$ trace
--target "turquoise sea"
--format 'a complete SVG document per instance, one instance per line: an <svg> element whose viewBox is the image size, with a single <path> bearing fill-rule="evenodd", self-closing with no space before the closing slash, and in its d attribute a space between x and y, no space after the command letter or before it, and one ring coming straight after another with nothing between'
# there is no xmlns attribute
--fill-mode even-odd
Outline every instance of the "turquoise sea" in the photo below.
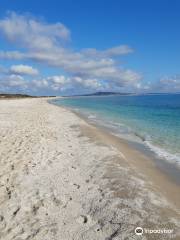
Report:
<svg viewBox="0 0 180 240"><path fill-rule="evenodd" d="M156 95L132 95L124 96L116 95L112 96L82 97L73 97L53 100L53 103L68 107L88 118L91 121L106 127L115 134L130 140L140 142L161 158L180 165L180 94L158 94Z"/></svg>

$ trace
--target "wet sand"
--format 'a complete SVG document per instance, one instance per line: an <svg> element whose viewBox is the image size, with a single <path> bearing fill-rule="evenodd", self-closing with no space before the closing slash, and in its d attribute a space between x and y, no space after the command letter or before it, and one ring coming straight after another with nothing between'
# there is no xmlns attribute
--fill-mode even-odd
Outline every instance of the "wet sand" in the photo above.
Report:
<svg viewBox="0 0 180 240"><path fill-rule="evenodd" d="M0 107L0 228L0 240L27 240L31 239L42 240L63 240L78 239L95 240L140 239L134 232L136 227L142 227L148 229L172 229L173 233L169 234L145 233L140 237L142 239L179 239L180 220L179 209L179 186L169 180L165 173L158 170L152 160L137 150L129 146L127 142L113 136L107 132L90 125L69 110L47 103L47 99L21 99L17 100L0 100Z"/></svg>
<svg viewBox="0 0 180 240"><path fill-rule="evenodd" d="M180 210L180 187L178 181L174 180L171 176L167 175L168 169L166 169L171 164L166 163L161 163L161 167L160 170L157 166L155 162L158 159L153 159L145 153L144 154L140 151L137 150L135 146L130 145L126 140L121 139L118 137L113 135L109 132L105 130L99 129L93 126L89 126L82 130L86 136L88 135L93 141L97 141L114 147L120 151L123 156L123 158L128 164L132 169L134 169L137 174L143 174L146 179L146 181L150 181L152 185L153 189L165 195L167 199L171 202ZM174 166L172 172L172 175L174 172ZM165 161L164 159L160 161ZM162 166L164 164L164 169ZM177 168L177 172L179 171Z"/></svg>

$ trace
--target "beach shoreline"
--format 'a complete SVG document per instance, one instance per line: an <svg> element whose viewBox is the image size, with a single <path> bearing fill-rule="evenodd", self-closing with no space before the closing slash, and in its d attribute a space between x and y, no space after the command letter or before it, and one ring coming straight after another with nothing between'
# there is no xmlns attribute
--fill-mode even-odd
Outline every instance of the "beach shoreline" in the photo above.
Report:
<svg viewBox="0 0 180 240"><path fill-rule="evenodd" d="M136 168L137 172L146 175L146 177L152 180L154 186L156 186L161 193L161 189L163 189L162 193L165 192L170 201L172 201L180 210L179 197L180 192L178 192L179 188L179 182L174 179L172 175L169 174L167 167L171 166L171 164L166 162L163 160L159 160L161 163L159 169L155 161L158 159L151 158L153 157L148 155L145 151L139 150L139 148L135 147L134 143L131 144L126 140L112 134L108 131L106 129L100 128L96 126L89 125L89 126L85 128L81 128L81 132L82 131L86 137L87 136L92 139L93 142L98 140L102 143L113 146L113 147L117 148L122 155L124 159L127 159L128 163L132 165L133 168ZM172 174L175 172L173 167ZM164 163L164 170L162 166Z"/></svg>
<svg viewBox="0 0 180 240"><path fill-rule="evenodd" d="M134 231L137 226L149 229L173 229L173 235L163 234L152 235L144 234L142 239L178 239L179 235L179 186L168 179L165 173L161 172L148 157L131 147L123 140L90 124L69 110L49 103L47 99L21 99L9 101L5 100L0 101L1 112L0 117L0 139L1 163L0 214L1 218L0 227L0 239L60 239L64 240L73 239L94 239L101 240L136 238Z"/></svg>
<svg viewBox="0 0 180 240"><path fill-rule="evenodd" d="M84 99L79 97L73 98L64 98L53 101L57 105L64 106L74 111L82 116L89 122L94 124L101 128L105 128L106 129L115 135L132 143L144 150L154 158L165 160L180 169L180 154L179 150L180 142L179 135L178 108L178 96L176 100L176 95L170 95L166 97L162 96L154 96L141 95L137 96L127 96L91 97L84 97ZM172 175L174 178L174 173Z"/></svg>
<svg viewBox="0 0 180 240"><path fill-rule="evenodd" d="M81 111L77 111L70 107L67 107L63 105L55 104L57 103L52 101L54 100L49 100L51 101L47 101L51 104L56 105L62 108L67 109L73 113L80 118L86 121L89 126L94 126L96 130L100 131L105 134L106 137L110 137L116 139L116 143L119 139L119 143L123 142L123 143L131 149L137 150L138 153L141 154L150 161L152 161L152 165L155 169L158 168L160 172L160 174L164 174L167 178L168 177L170 182L174 182L179 188L180 182L180 177L179 172L180 174L180 169L178 164L174 162L170 162L169 160L162 158L159 157L156 152L152 151L150 148L145 145L142 139L135 139L131 137L132 138L127 138L126 135L118 134L111 128L100 123L96 121L92 121L88 116Z"/></svg>

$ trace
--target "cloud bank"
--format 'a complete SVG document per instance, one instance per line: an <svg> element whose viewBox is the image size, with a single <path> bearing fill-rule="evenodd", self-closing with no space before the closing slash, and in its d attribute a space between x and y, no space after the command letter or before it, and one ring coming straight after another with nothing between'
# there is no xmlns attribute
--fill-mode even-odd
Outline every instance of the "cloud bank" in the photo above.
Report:
<svg viewBox="0 0 180 240"><path fill-rule="evenodd" d="M2 86L12 91L16 81L19 88L19 90L31 89L31 91L38 91L41 89L49 91L54 91L59 94L68 90L71 92L75 92L107 90L122 91L120 90L132 91L153 89L155 86L148 85L143 85L141 74L131 69L126 69L119 63L119 58L125 55L133 53L134 50L128 45L121 45L106 49L100 50L93 48L87 48L76 51L71 47L68 46L72 43L70 30L61 22L53 23L48 23L29 14L20 15L14 12L9 12L6 17L0 20L0 35L17 48L15 51L5 51L0 48L0 59L16 62L10 68L5 75L0 77L1 89L2 92ZM45 67L55 69L56 74L59 70L59 74L43 77L45 73L41 72L38 76L39 71L31 66L23 63L25 62L33 62L33 65L37 64L37 65L41 64ZM159 84L166 86L171 84L167 81L160 79ZM179 83L175 83L176 88L179 88ZM25 79L26 76L31 77L31 79ZM176 82L171 81L172 85ZM63 71L65 74L61 75Z"/></svg>
<svg viewBox="0 0 180 240"><path fill-rule="evenodd" d="M9 12L5 18L0 20L0 34L8 41L12 44L17 47L17 51L6 51L0 50L0 58L15 61L30 61L36 63L40 63L46 66L58 69L65 72L66 74L63 81L59 82L58 78L49 77L45 80L43 79L32 79L32 83L38 82L38 85L47 86L51 85L52 89L59 90L59 85L63 85L63 89L71 88L82 89L97 89L110 87L113 88L120 88L126 86L134 87L142 78L140 74L130 69L125 69L121 66L116 58L133 52L133 49L126 45L122 45L103 50L100 50L89 48L76 51L68 47L71 37L70 30L63 24L59 22L51 24L30 15L19 15L14 12ZM10 69L10 74L23 75L38 75L38 70L23 64L13 65ZM48 82L48 84L44 84L44 80Z"/></svg>

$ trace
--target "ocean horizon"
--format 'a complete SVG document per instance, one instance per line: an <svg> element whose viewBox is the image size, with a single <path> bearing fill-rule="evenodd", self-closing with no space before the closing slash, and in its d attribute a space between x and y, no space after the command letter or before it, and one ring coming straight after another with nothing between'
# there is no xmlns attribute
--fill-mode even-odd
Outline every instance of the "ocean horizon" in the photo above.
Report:
<svg viewBox="0 0 180 240"><path fill-rule="evenodd" d="M76 112L82 115L91 122L107 128L114 134L128 140L141 143L160 158L180 166L180 113L180 94L153 94L149 95L142 94L144 95L125 95L127 96L116 95L107 96L75 97L63 98L52 100L55 104L67 107Z"/></svg>

